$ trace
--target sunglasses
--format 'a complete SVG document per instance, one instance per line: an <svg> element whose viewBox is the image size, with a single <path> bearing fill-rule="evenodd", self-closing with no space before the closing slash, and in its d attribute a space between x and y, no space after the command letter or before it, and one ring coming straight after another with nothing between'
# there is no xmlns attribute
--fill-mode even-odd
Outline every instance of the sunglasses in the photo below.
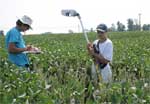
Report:
<svg viewBox="0 0 150 104"><path fill-rule="evenodd" d="M27 30L30 29L30 26L26 24L23 25L26 26Z"/></svg>
<svg viewBox="0 0 150 104"><path fill-rule="evenodd" d="M97 31L97 34L103 34L105 32Z"/></svg>

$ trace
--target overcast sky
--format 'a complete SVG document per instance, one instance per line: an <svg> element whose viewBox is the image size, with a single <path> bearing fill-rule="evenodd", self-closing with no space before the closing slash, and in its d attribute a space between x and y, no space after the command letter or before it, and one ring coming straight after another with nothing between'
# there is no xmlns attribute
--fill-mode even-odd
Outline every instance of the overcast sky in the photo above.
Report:
<svg viewBox="0 0 150 104"><path fill-rule="evenodd" d="M27 15L33 19L33 30L28 31L27 33L34 33L51 32L55 33L68 32L68 29L72 29L74 31L80 31L82 30L78 28L80 25L79 21L77 18L71 17L72 18L65 17L61 15L61 10L64 9L74 9L78 12L80 13L85 28L90 29L90 28L94 28L94 30L99 23L105 23L109 28L113 22L115 25L117 21L119 21L124 24L126 25L127 23L127 19L130 18L134 19L138 19L139 13L141 13L141 23L144 24L150 24L150 14L149 12L150 8L148 0L0 0L0 30L5 30L5 34L7 32L6 31L14 26L17 19L23 15Z"/></svg>

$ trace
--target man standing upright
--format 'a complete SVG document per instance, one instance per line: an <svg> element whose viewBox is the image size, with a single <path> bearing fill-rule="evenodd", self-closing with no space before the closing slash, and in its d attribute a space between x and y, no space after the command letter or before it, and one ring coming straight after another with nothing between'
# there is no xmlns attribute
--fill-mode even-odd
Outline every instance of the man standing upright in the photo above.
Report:
<svg viewBox="0 0 150 104"><path fill-rule="evenodd" d="M102 77L102 81L106 83L110 82L112 79L112 73L110 65L111 60L112 62L113 54L113 46L112 42L107 36L107 26L104 24L99 24L96 29L97 31L97 33L98 39L96 40L92 43L90 43L87 45L88 51L90 55L93 59L94 63L93 62L92 68L94 68L94 70L98 70L97 74L98 73L99 75L99 71Z"/></svg>

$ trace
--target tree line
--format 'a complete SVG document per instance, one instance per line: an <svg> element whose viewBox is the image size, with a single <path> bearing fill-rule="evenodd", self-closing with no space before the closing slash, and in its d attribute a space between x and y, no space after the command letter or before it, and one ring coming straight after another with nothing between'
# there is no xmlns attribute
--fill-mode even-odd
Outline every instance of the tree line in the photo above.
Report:
<svg viewBox="0 0 150 104"><path fill-rule="evenodd" d="M144 24L142 27L141 24L138 23L137 20L132 20L134 19L130 18L128 19L127 20L127 27L122 23L119 21L116 23L117 27L116 28L115 24L112 24L110 28L108 29L111 31L141 31L141 30L145 31L150 30L150 24Z"/></svg>

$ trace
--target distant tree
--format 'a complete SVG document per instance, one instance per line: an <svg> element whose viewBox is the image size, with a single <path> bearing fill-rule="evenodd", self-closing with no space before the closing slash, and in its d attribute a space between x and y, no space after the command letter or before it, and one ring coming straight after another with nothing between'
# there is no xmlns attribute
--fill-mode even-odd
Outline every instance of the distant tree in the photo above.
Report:
<svg viewBox="0 0 150 104"><path fill-rule="evenodd" d="M52 32L46 32L42 33L42 35L45 35L52 34Z"/></svg>
<svg viewBox="0 0 150 104"><path fill-rule="evenodd" d="M118 21L117 24L117 31L125 31L125 25L122 23Z"/></svg>
<svg viewBox="0 0 150 104"><path fill-rule="evenodd" d="M86 29L83 30L86 32L90 32L90 30Z"/></svg>
<svg viewBox="0 0 150 104"><path fill-rule="evenodd" d="M116 28L115 24L111 24L111 28L110 26L109 30L114 32L115 30L116 32Z"/></svg>
<svg viewBox="0 0 150 104"><path fill-rule="evenodd" d="M150 24L144 24L142 28L144 30L150 30Z"/></svg>
<svg viewBox="0 0 150 104"><path fill-rule="evenodd" d="M70 33L74 33L73 30L69 29L68 32Z"/></svg>
<svg viewBox="0 0 150 104"><path fill-rule="evenodd" d="M4 36L4 31L2 30L0 30L0 35Z"/></svg>
<svg viewBox="0 0 150 104"><path fill-rule="evenodd" d="M128 26L128 31L134 31L141 30L140 28L140 24L139 26L137 19L134 19L134 22L133 19L129 18L128 20L127 18Z"/></svg>
<svg viewBox="0 0 150 104"><path fill-rule="evenodd" d="M136 19L134 19L133 28L133 30L137 31L135 30L140 30L140 25L139 27L138 20Z"/></svg>
<svg viewBox="0 0 150 104"><path fill-rule="evenodd" d="M134 29L134 24L133 19L129 18L128 20L127 18L127 22L128 26L127 24L128 30L129 31L133 31Z"/></svg>
<svg viewBox="0 0 150 104"><path fill-rule="evenodd" d="M138 28L140 28L138 24L134 24L133 27L133 31L136 31L140 29Z"/></svg>
<svg viewBox="0 0 150 104"><path fill-rule="evenodd" d="M93 27L92 29L91 27L90 32L94 32Z"/></svg>

